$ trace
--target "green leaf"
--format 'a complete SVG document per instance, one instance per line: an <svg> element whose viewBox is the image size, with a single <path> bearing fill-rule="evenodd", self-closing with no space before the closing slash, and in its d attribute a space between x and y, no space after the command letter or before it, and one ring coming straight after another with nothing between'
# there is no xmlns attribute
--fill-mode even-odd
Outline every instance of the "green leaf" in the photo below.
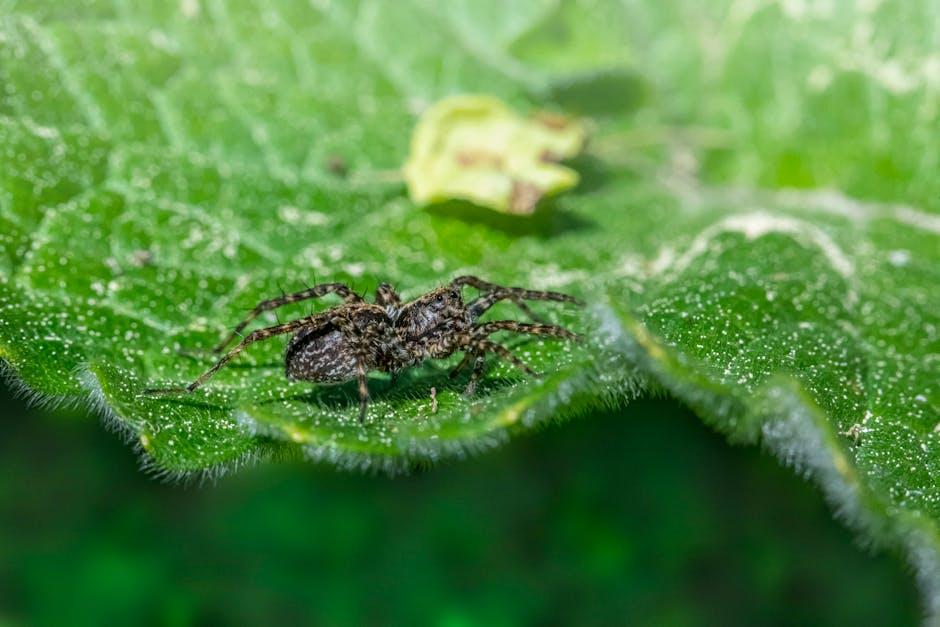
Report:
<svg viewBox="0 0 940 627"><path fill-rule="evenodd" d="M935 186L940 157L938 25L933 2L732 3L638 2L593 4L590 12L575 2L199 2L148 4L6 2L0 24L0 353L32 393L67 400L90 398L146 451L148 463L167 473L229 468L258 457L299 453L341 465L393 469L493 446L516 432L663 387L735 440L759 441L818 480L839 513L872 538L909 549L934 616L940 608L940 485L938 478L940 205ZM467 400L445 374L452 363L427 364L394 383L376 376L370 421L357 424L354 390L286 382L280 341L254 346L197 394L172 399L141 396L146 387L189 382L212 362L202 354L261 299L320 281L345 281L364 292L387 280L412 297L464 272L502 283L568 291L591 303L585 311L546 305L539 312L590 337L584 345L502 338L545 377L534 381L493 362L479 396ZM546 108L593 116L596 130L587 154L572 163L582 182L525 218L456 203L421 210L410 202L398 175L417 116L438 100L459 93L491 94L523 113ZM280 313L289 318L308 311L297 305Z"/></svg>

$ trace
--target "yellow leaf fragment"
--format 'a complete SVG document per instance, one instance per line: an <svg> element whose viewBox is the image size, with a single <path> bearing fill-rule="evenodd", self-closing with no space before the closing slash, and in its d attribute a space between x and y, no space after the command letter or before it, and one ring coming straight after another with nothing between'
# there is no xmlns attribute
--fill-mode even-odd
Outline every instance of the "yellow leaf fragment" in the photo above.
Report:
<svg viewBox="0 0 940 627"><path fill-rule="evenodd" d="M531 214L541 199L573 188L580 180L577 172L557 162L579 154L585 142L586 132L584 125L576 120L556 114L541 113L529 118L520 116L497 98L480 95L461 95L443 99L428 109L419 120L412 135L410 155L403 169L411 199L422 206L460 198L504 213Z"/></svg>

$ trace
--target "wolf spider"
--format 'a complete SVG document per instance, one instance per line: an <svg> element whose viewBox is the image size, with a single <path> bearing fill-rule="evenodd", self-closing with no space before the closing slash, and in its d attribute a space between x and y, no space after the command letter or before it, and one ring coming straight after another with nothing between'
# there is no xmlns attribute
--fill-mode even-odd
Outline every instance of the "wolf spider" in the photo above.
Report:
<svg viewBox="0 0 940 627"><path fill-rule="evenodd" d="M359 421L364 421L369 398L366 374L374 370L391 373L393 379L401 369L417 365L427 359L443 359L458 351L464 351L464 357L450 373L451 379L471 361L474 366L465 393L472 394L483 371L485 354L494 353L531 375L537 376L529 367L503 346L488 339L493 332L506 331L576 340L579 336L557 325L502 320L478 323L477 319L498 301L509 301L531 317L537 319L525 302L533 300L581 303L573 297L562 293L496 285L472 276L462 276L405 304L389 284L383 282L377 289L374 303L369 303L343 283L327 283L259 303L248 315L212 352L221 353L260 314L285 305L331 294L342 296L344 303L319 313L251 332L194 381L185 387L146 390L148 394L192 393L251 344L278 335L294 333L286 349L285 366L287 379L313 381L321 383L341 383L357 378L360 401ZM481 293L467 304L462 300L461 289L465 286L476 288Z"/></svg>

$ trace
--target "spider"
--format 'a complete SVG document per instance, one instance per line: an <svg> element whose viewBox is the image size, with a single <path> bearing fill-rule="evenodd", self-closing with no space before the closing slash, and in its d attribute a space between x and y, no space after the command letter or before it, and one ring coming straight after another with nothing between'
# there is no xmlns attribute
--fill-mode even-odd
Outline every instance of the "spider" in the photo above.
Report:
<svg viewBox="0 0 940 627"><path fill-rule="evenodd" d="M573 297L562 293L501 286L472 276L463 276L404 304L390 284L384 282L377 287L374 303L369 303L343 283L323 283L302 291L260 302L247 316L212 352L219 354L260 314L285 305L332 294L342 297L344 303L321 312L251 332L194 381L183 387L146 390L151 395L189 393L200 387L249 345L281 334L294 333L286 348L285 367L287 379L340 384L357 378L360 402L359 421L364 422L370 397L366 377L369 371L389 372L394 379L399 371L427 360L447 358L457 351L464 351L464 357L449 375L452 379L471 361L474 367L464 394L472 395L483 372L486 353L494 353L532 376L539 376L505 347L489 339L490 334L502 331L577 340L577 335L560 326L540 323L523 323L512 320L477 322L478 318L499 301L509 301L533 319L538 320L525 301L536 300L582 304ZM476 287L481 293L467 304L462 298L461 290L464 286Z"/></svg>

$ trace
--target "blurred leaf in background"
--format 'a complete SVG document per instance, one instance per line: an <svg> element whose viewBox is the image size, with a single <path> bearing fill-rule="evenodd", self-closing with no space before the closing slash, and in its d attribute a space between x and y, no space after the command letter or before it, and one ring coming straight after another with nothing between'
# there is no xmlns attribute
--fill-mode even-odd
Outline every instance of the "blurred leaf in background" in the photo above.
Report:
<svg viewBox="0 0 940 627"><path fill-rule="evenodd" d="M121 624L243 624L506 625L532 624L769 625L899 625L916 623L919 605L907 575L890 556L868 557L835 520L811 486L754 449L731 447L697 422L692 413L669 401L640 401L627 413L603 413L539 433L476 459L397 479L337 473L326 467L297 464L256 467L214 484L182 486L155 482L141 474L127 448L79 414L49 415L3 397L0 403L4 436L0 445L0 624L47 626Z"/></svg>
<svg viewBox="0 0 940 627"><path fill-rule="evenodd" d="M577 172L557 162L575 157L582 151L588 131L580 121L554 113L542 112L525 119L494 97L475 95L460 95L441 100L423 113L414 130L408 159L403 168L410 198L419 205L443 203L459 199L502 212L526 215L532 214L541 200L573 188L580 181Z"/></svg>

